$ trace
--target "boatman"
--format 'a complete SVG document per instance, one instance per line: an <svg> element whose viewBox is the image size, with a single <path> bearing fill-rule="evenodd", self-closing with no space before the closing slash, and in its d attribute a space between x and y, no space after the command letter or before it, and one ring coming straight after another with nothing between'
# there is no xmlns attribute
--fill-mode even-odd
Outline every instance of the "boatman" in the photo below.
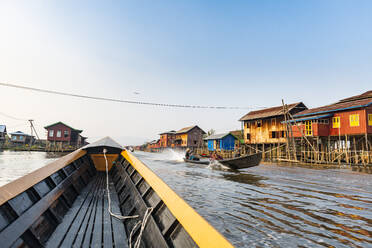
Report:
<svg viewBox="0 0 372 248"><path fill-rule="evenodd" d="M190 158L190 149L188 148L186 149L185 158L188 159Z"/></svg>

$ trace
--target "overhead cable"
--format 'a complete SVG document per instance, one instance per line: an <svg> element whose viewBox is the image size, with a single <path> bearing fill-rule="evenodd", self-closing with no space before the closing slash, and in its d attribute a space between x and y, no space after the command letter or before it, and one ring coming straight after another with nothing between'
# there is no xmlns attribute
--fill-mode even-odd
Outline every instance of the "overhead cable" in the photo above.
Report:
<svg viewBox="0 0 372 248"><path fill-rule="evenodd" d="M254 109L251 107L239 107L219 106L208 106L194 105L172 104L164 103L146 102L140 101L126 100L111 98L91 96L72 93L63 92L54 90L50 90L37 88L24 86L16 84L4 83L0 82L0 86L15 88L32 91L45 93L59 95L75 97L88 99L106 101L124 103L130 104L145 105L149 105L163 107L189 108L202 109Z"/></svg>

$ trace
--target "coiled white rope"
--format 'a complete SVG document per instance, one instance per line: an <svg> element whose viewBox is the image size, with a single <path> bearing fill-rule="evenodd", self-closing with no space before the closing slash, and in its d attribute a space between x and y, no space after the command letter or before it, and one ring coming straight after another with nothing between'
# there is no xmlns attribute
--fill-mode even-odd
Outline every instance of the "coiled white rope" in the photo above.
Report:
<svg viewBox="0 0 372 248"><path fill-rule="evenodd" d="M143 220L136 223L133 228L130 234L129 241L129 248L132 248L132 237L136 230L139 225L141 224L140 232L136 241L133 248L139 248L140 246L141 241L141 237L142 235L148 220L151 215L153 208L151 207L149 208L147 208L146 212L145 212Z"/></svg>
<svg viewBox="0 0 372 248"><path fill-rule="evenodd" d="M140 248L141 238L144 230L148 220L153 210L153 207L149 207L151 208L147 208L142 221L141 220L136 223L132 229L129 239L129 248L132 248L132 238L139 225L141 225L140 232L134 244L133 248ZM119 214L116 214L111 211L111 200L109 186L108 165L108 163L106 155L107 150L105 148L103 151L106 165L106 187L108 199L108 210L110 214L110 215L120 220L131 219L140 217L138 216L140 215L127 216L123 216Z"/></svg>

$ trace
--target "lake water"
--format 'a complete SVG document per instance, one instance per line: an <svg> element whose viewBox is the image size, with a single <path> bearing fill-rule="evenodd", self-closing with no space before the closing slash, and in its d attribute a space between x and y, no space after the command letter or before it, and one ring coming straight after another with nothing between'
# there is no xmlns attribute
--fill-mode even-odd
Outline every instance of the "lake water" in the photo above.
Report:
<svg viewBox="0 0 372 248"><path fill-rule="evenodd" d="M229 171L198 165L184 163L182 159L183 155L169 150L162 153L153 153L135 152L134 154L146 164L218 230L237 247L372 247L372 175L358 172L354 172L348 169L316 169L293 166L282 166L271 164L266 164L236 172ZM0 183L3 184L42 166L56 159L44 153L22 152L1 152L0 157Z"/></svg>
<svg viewBox="0 0 372 248"><path fill-rule="evenodd" d="M34 152L4 151L0 151L0 186L1 186L7 183L31 172L32 171L37 169L57 159L63 155L56 153Z"/></svg>

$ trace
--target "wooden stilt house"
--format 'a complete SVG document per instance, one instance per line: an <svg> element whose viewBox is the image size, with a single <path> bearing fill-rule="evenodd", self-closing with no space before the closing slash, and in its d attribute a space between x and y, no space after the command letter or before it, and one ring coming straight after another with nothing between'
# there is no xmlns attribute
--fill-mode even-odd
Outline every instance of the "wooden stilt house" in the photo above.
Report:
<svg viewBox="0 0 372 248"><path fill-rule="evenodd" d="M250 112L242 117L240 120L243 124L244 128L244 140L246 144L268 144L285 143L287 139L286 136L286 124L282 122L285 121L284 113L287 111L293 115L308 108L301 102L300 102L287 105L287 109L285 111L283 106L279 106Z"/></svg>

